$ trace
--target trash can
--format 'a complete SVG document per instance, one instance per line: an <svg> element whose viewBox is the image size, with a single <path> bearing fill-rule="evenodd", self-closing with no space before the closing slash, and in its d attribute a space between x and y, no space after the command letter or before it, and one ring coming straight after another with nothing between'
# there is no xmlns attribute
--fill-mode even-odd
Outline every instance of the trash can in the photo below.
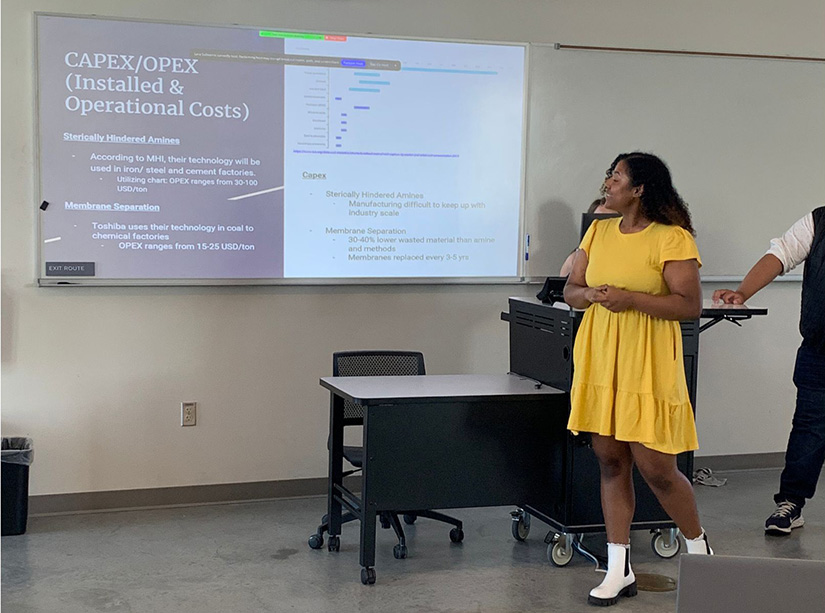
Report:
<svg viewBox="0 0 825 613"><path fill-rule="evenodd" d="M33 448L32 439L27 437L2 437L1 461L2 477L2 503L1 507L2 523L2 536L23 534L26 530L28 511L28 500L29 468L33 459Z"/></svg>

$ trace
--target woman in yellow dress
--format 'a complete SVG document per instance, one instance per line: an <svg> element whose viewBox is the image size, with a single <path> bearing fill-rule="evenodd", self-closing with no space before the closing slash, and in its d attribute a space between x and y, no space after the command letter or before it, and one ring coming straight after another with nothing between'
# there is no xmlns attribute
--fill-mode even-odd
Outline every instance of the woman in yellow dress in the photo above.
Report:
<svg viewBox="0 0 825 613"><path fill-rule="evenodd" d="M604 184L605 206L622 217L594 221L582 241L563 294L571 307L585 309L574 346L574 372L568 428L574 432L592 432L592 445L600 464L601 498L608 543L608 569L604 581L590 592L589 603L604 606L615 604L621 596L636 596L636 582L629 563L630 528L636 504L631 472L635 464L661 504L685 537L688 553L712 553L699 520L692 485L677 467L676 454L699 448L685 376L679 321L699 318L702 298L698 269L701 264L688 209L673 186L668 167L655 155L636 152L618 156L608 171Z"/></svg>

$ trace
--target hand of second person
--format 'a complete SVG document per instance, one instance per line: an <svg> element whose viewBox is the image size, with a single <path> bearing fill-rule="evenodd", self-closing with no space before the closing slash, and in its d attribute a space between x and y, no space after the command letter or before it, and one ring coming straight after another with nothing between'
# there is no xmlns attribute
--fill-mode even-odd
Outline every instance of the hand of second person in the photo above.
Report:
<svg viewBox="0 0 825 613"><path fill-rule="evenodd" d="M721 302L727 304L743 304L745 301L743 294L739 292L727 289L720 289L713 292L712 301L715 303Z"/></svg>
<svg viewBox="0 0 825 613"><path fill-rule="evenodd" d="M600 288L601 290L595 302L600 304L612 312L621 312L633 307L632 293L628 291L611 286L605 285Z"/></svg>

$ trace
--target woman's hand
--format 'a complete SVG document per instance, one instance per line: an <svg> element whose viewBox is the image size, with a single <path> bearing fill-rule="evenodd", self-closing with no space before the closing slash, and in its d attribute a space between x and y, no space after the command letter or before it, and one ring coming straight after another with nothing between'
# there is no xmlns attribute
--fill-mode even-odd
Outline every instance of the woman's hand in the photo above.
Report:
<svg viewBox="0 0 825 613"><path fill-rule="evenodd" d="M602 301L604 293L608 286L602 285L603 286L591 287L585 287L583 294L586 300L591 303L597 303Z"/></svg>
<svg viewBox="0 0 825 613"><path fill-rule="evenodd" d="M598 303L612 312L622 312L634 306L633 302L634 294L635 293L608 285L604 285L593 289L598 291L590 302Z"/></svg>
<svg viewBox="0 0 825 613"><path fill-rule="evenodd" d="M739 305L745 303L745 297L741 292L728 289L715 290L712 297L713 302L716 303L723 302L721 303Z"/></svg>

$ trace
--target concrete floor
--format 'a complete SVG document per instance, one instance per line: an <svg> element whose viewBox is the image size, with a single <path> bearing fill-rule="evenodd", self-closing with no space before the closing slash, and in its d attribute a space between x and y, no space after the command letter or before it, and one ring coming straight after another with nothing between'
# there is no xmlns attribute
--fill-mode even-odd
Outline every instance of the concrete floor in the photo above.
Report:
<svg viewBox="0 0 825 613"><path fill-rule="evenodd" d="M323 497L249 503L31 518L26 535L2 538L2 607L5 613L146 612L170 613L345 612L470 612L595 611L585 603L587 594L603 577L580 555L564 568L550 567L543 538L548 528L536 520L525 543L512 539L508 508L468 509L453 512L465 522L465 541L459 545L450 544L446 525L422 519L407 529L409 556L405 561L392 558L393 531L379 529L375 586L360 584L356 524L345 525L340 553L308 549L307 538L314 530L326 506ZM718 473L729 480L722 488L697 487L697 496L705 527L717 554L825 560L825 494L821 493L805 508L806 525L787 537L765 537L762 522L773 509L772 496L779 479L777 470ZM633 570L677 578L678 559L664 560L653 555L648 532L633 532ZM624 599L610 611L675 612L676 592L640 592L637 598ZM591 535L595 547L603 543L603 537Z"/></svg>

